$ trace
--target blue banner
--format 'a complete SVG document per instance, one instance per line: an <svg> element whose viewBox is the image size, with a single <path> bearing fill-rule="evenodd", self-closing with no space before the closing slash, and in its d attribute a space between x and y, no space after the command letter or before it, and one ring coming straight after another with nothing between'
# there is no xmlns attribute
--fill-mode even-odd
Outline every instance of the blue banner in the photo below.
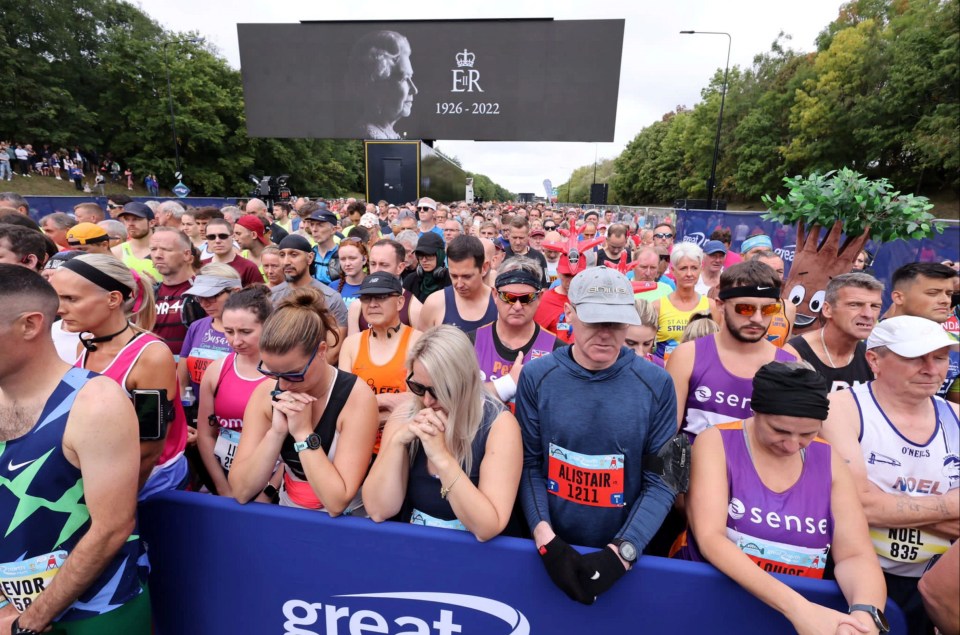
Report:
<svg viewBox="0 0 960 635"><path fill-rule="evenodd" d="M54 212L63 212L72 214L74 207L81 203L96 202L106 211L107 197L86 195L82 196L25 196L30 206L30 216L38 222L42 217ZM191 197L187 198L167 197L132 197L134 201L143 202L154 200L159 201L174 200L185 206L203 207L208 206L222 207L228 205L236 205L237 198Z"/></svg>
<svg viewBox="0 0 960 635"><path fill-rule="evenodd" d="M770 236L775 252L783 258L785 266L785 280L788 275L796 249L796 227L762 219L763 212L722 212L677 210L677 241L693 242L701 246L716 229L729 229L732 237L732 249L739 253L739 247L747 237L758 234ZM944 232L922 240L901 240L885 243L870 240L865 248L874 257L869 271L885 284L883 311L889 307L890 301L889 293L893 272L902 265L912 262L925 262L960 261L960 224L943 221L936 221L945 227ZM830 227L821 229L821 238L829 231Z"/></svg>
<svg viewBox="0 0 960 635"><path fill-rule="evenodd" d="M467 532L345 517L332 519L323 513L254 503L242 506L227 498L173 491L150 499L140 507L140 524L152 565L150 587L158 635L278 634L291 635L357 635L369 633L451 635L512 635L586 633L709 633L718 635L791 632L789 622L708 565L646 556L592 607L573 602L552 584L530 540L501 537L482 544ZM845 612L847 605L835 582L776 576L810 600ZM889 601L885 611L896 633L906 633L901 611Z"/></svg>

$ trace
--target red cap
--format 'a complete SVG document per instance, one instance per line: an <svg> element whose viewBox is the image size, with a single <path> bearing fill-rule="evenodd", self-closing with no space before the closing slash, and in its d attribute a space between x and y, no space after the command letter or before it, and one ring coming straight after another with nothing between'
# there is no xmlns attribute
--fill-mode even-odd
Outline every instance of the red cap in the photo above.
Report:
<svg viewBox="0 0 960 635"><path fill-rule="evenodd" d="M575 275L587 268L586 256L582 254L579 255L579 259L577 265L573 266L570 262L568 255L565 254L560 257L557 268L558 273L570 275Z"/></svg>
<svg viewBox="0 0 960 635"><path fill-rule="evenodd" d="M255 233L260 241L265 245L269 244L269 240L265 236L265 230L264 225L257 215L247 214L238 219L236 224L245 228Z"/></svg>

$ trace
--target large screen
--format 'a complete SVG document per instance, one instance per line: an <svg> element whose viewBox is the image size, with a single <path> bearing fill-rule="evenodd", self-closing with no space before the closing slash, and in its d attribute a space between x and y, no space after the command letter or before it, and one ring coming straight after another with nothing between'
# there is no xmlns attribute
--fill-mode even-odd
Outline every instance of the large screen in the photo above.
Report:
<svg viewBox="0 0 960 635"><path fill-rule="evenodd" d="M614 138L624 27L624 20L483 20L475 21L333 22L290 24L239 24L238 29L248 133L257 137L558 141L611 142Z"/></svg>

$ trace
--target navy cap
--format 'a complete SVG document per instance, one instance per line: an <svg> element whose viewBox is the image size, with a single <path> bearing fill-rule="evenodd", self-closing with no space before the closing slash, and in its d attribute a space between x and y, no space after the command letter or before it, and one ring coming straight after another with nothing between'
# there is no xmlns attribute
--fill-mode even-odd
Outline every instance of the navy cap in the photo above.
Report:
<svg viewBox="0 0 960 635"><path fill-rule="evenodd" d="M130 215L149 220L154 220L154 212L146 205L139 202L131 202L124 205L122 211L117 216L118 218L126 215Z"/></svg>
<svg viewBox="0 0 960 635"><path fill-rule="evenodd" d="M725 246L721 241L717 240L709 240L704 243L703 248L703 252L708 255L718 253L727 253L727 250Z"/></svg>
<svg viewBox="0 0 960 635"><path fill-rule="evenodd" d="M338 219L334 213L326 209L318 209L311 214L306 220L318 222L326 222L335 225L338 223Z"/></svg>
<svg viewBox="0 0 960 635"><path fill-rule="evenodd" d="M361 284L359 295L401 295L403 291L402 283L399 277L394 274L387 272L377 272L367 276Z"/></svg>

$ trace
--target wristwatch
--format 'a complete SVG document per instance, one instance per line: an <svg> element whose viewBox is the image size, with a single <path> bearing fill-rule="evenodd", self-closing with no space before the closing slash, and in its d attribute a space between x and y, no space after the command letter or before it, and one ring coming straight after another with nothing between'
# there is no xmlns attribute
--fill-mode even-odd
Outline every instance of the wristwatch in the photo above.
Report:
<svg viewBox="0 0 960 635"><path fill-rule="evenodd" d="M303 442L295 442L293 447L295 451L300 452L304 450L315 450L321 448L321 439L319 435L315 433L311 433Z"/></svg>
<svg viewBox="0 0 960 635"><path fill-rule="evenodd" d="M631 565L636 562L638 555L636 547L631 542L621 539L615 539L610 542L616 546L620 557L625 561Z"/></svg>
<svg viewBox="0 0 960 635"><path fill-rule="evenodd" d="M862 604L854 604L849 607L848 614L851 614L855 611L862 611L870 614L880 633L887 633L891 630L888 622L882 611L875 606Z"/></svg>
<svg viewBox="0 0 960 635"><path fill-rule="evenodd" d="M19 617L11 624L11 635L40 635L40 631L24 628L19 625Z"/></svg>

